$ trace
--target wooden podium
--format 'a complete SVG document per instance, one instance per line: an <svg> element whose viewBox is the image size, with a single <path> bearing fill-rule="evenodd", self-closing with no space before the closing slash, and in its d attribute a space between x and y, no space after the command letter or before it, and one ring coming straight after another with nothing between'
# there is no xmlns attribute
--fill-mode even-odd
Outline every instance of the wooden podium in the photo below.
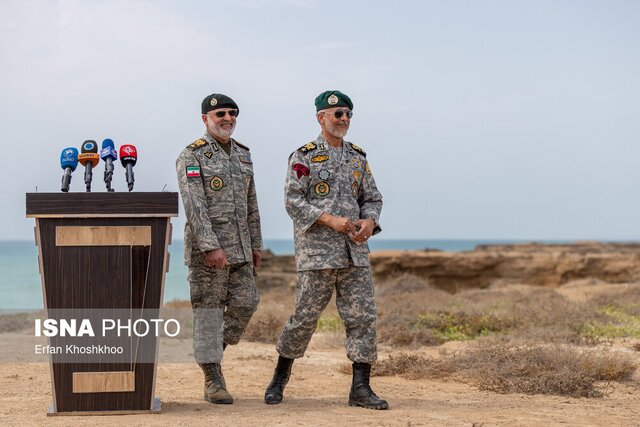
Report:
<svg viewBox="0 0 640 427"><path fill-rule="evenodd" d="M178 194L173 192L139 193L112 192L108 193L26 193L26 216L36 219L35 238L39 251L38 263L43 287L44 306L48 315L57 310L85 312L105 310L159 310L163 300L164 277L169 265L168 247L172 232L170 217L178 217ZM53 402L49 410L49 415L114 414L160 411L160 400L154 396L158 346L158 338L154 335L142 338L143 342L131 363L105 361L103 356L98 363L62 363L50 355ZM49 346L62 338L49 338Z"/></svg>

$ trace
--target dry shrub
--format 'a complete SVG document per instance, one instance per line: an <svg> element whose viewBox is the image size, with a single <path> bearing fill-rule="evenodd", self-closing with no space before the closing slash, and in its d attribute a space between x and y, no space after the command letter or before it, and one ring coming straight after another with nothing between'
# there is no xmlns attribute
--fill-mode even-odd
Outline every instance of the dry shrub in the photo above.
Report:
<svg viewBox="0 0 640 427"><path fill-rule="evenodd" d="M416 354L402 353L392 354L385 360L375 363L372 369L372 376L383 376L400 375L408 379L437 379L449 376L455 372L455 363L453 358L436 359L431 357L427 357Z"/></svg>
<svg viewBox="0 0 640 427"><path fill-rule="evenodd" d="M456 365L464 377L460 380L485 390L501 393L515 393L557 395L576 397L602 397L611 392L610 382L628 380L638 367L628 357L617 354L575 349L565 346L548 345L525 346L515 347L504 344L489 343L481 343L478 347L462 357L456 359ZM597 383L604 380L604 384Z"/></svg>
<svg viewBox="0 0 640 427"><path fill-rule="evenodd" d="M37 318L41 318L45 317L44 311L38 311L36 312L26 312L6 314L0 314L0 333L13 332L21 331L34 328L34 320Z"/></svg>
<svg viewBox="0 0 640 427"><path fill-rule="evenodd" d="M271 344L275 344L286 321L282 316L277 316L269 312L261 313L253 316L243 336L244 340Z"/></svg>

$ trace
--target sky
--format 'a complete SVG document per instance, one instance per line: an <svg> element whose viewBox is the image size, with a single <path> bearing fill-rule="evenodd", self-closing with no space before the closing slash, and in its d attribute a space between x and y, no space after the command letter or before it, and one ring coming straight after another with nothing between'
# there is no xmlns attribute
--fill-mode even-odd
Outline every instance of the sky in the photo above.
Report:
<svg viewBox="0 0 640 427"><path fill-rule="evenodd" d="M60 152L65 146L79 147L85 139L136 145L139 153L134 191L177 191L175 160L182 149L204 133L199 111L201 100L211 92L229 94L241 108L234 137L251 148L265 239L292 238L292 224L284 209L283 187L289 153L318 135L313 98L326 89L339 89L354 100L354 115L347 139L365 149L384 202L381 239L581 239L640 240L640 24L640 2L611 0L469 1L452 0L430 1L237 0L197 1L0 1L0 145L12 154L0 169L0 240L32 240L34 220L25 218L25 192L60 192ZM80 166L73 175L70 191L85 191ZM118 163L113 187L125 192L124 169ZM104 191L102 163L94 173L93 191ZM174 220L174 237L181 238L184 218L181 206L180 218Z"/></svg>

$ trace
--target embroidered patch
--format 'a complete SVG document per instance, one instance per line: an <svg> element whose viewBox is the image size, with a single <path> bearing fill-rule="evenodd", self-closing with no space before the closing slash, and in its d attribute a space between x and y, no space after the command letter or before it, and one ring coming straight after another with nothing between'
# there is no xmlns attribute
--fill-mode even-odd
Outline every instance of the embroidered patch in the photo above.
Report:
<svg viewBox="0 0 640 427"><path fill-rule="evenodd" d="M204 154L207 158L211 159L211 158L213 155L213 153L209 151L209 152L204 153Z"/></svg>
<svg viewBox="0 0 640 427"><path fill-rule="evenodd" d="M193 177L199 177L201 176L200 171L200 167L196 166L187 166L186 169L186 175L188 178Z"/></svg>
<svg viewBox="0 0 640 427"><path fill-rule="evenodd" d="M319 178L323 180L327 180L330 176L330 172L324 169L323 169L321 170L320 170L318 174Z"/></svg>
<svg viewBox="0 0 640 427"><path fill-rule="evenodd" d="M357 182L353 182L351 186L352 194L355 197L357 197L358 191L358 184Z"/></svg>
<svg viewBox="0 0 640 427"><path fill-rule="evenodd" d="M316 144L312 142L310 142L301 147L299 150L302 153L306 153L313 150L317 148Z"/></svg>
<svg viewBox="0 0 640 427"><path fill-rule="evenodd" d="M352 161L352 165L354 169L358 169L360 166L360 162L357 158L353 158Z"/></svg>
<svg viewBox="0 0 640 427"><path fill-rule="evenodd" d="M326 197L330 192L330 187L328 183L323 181L315 185L315 194L319 197Z"/></svg>
<svg viewBox="0 0 640 427"><path fill-rule="evenodd" d="M312 158L311 159L312 162L318 163L323 162L329 159L329 156L327 155L319 155Z"/></svg>
<svg viewBox="0 0 640 427"><path fill-rule="evenodd" d="M218 176L214 176L211 180L210 182L210 186L212 190L217 191L221 190L223 188L224 184L222 179Z"/></svg>
<svg viewBox="0 0 640 427"><path fill-rule="evenodd" d="M240 161L247 164L252 164L252 161L250 153L248 153L244 156L239 156Z"/></svg>
<svg viewBox="0 0 640 427"><path fill-rule="evenodd" d="M297 176L298 180L299 179L303 176L309 176L309 168L304 165L300 163L297 163L292 166L292 169L296 172Z"/></svg>
<svg viewBox="0 0 640 427"><path fill-rule="evenodd" d="M357 170L355 170L353 174L356 181L357 182L358 182L361 175L359 171Z"/></svg>

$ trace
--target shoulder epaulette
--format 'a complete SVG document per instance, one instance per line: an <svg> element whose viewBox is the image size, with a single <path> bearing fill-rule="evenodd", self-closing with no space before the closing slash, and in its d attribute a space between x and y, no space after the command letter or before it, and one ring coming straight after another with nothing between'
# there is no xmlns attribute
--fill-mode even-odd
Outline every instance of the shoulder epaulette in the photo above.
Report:
<svg viewBox="0 0 640 427"><path fill-rule="evenodd" d="M249 147L246 146L242 144L236 140L234 139L235 144L244 149L248 151L250 151Z"/></svg>
<svg viewBox="0 0 640 427"><path fill-rule="evenodd" d="M196 149L206 144L206 141L202 139L199 139L195 141L187 146L187 148Z"/></svg>
<svg viewBox="0 0 640 427"><path fill-rule="evenodd" d="M355 144L351 143L351 147L357 152L366 157L366 152L358 146Z"/></svg>
<svg viewBox="0 0 640 427"><path fill-rule="evenodd" d="M309 142L298 149L301 153L305 154L316 149L317 147L318 146L314 143L316 142Z"/></svg>

